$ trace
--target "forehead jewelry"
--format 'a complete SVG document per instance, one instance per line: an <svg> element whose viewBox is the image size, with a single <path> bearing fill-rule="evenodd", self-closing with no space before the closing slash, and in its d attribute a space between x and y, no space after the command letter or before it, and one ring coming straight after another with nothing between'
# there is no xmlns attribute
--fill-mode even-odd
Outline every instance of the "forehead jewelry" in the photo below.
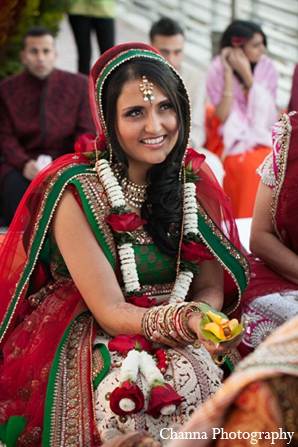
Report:
<svg viewBox="0 0 298 447"><path fill-rule="evenodd" d="M152 106L152 101L154 100L153 91L153 83L149 82L146 77L147 76L143 76L142 79L142 81L140 85L140 91L142 92L144 101L149 101L150 106Z"/></svg>

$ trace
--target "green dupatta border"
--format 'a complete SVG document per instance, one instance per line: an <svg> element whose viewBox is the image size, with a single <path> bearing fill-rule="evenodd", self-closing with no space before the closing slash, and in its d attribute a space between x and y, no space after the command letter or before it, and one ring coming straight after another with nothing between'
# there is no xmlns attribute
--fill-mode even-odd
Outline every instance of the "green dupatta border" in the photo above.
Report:
<svg viewBox="0 0 298 447"><path fill-rule="evenodd" d="M239 306L241 297L248 284L250 277L250 270L249 263L245 256L231 243L204 210L202 206L199 206L198 221L198 233L211 252L222 266L226 270L233 280L238 290L238 295L229 305L224 308L225 312L231 313Z"/></svg>

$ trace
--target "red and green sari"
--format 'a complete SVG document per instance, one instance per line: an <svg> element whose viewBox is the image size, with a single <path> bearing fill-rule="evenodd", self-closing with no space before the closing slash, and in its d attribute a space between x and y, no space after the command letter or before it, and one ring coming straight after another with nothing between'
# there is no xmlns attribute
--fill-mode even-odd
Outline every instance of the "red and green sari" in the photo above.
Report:
<svg viewBox="0 0 298 447"><path fill-rule="evenodd" d="M94 405L94 390L110 370L110 356L105 344L95 344L95 337L100 328L87 308L83 298L77 289L60 254L51 229L51 223L60 199L67 188L71 191L84 213L94 234L94 239L101 247L114 270L121 286L122 284L116 245L110 228L104 220L110 210L106 193L94 170L94 143L105 144L97 111L97 105L93 102L93 110L100 139L85 135L77 145L78 152L59 158L37 176L31 184L20 205L5 238L0 247L0 347L3 353L2 364L0 368L0 438L8 447L33 446L53 447L72 445L85 447L101 445L100 434L97 429ZM225 274L225 299L223 311L229 314L240 310L240 299L249 280L249 269L247 261L241 252L238 234L229 201L201 156L190 150L190 156L200 167L198 175L201 181L197 183L198 217L198 232L203 242L223 267ZM173 283L176 269L175 261L159 253L153 243L155 263L142 270L145 260L141 247L134 247L140 283L164 290L164 285ZM108 58L116 56L119 50L111 49ZM101 69L101 57L94 73ZM148 272L155 272L151 278L145 277ZM149 49L146 45L138 44L140 48ZM154 269L158 262L160 269ZM104 146L97 149L103 152Z"/></svg>

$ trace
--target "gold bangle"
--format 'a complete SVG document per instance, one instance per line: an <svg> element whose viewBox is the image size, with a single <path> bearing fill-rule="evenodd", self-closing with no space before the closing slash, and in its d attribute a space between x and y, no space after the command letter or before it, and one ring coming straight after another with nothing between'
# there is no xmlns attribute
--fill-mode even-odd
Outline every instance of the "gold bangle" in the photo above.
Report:
<svg viewBox="0 0 298 447"><path fill-rule="evenodd" d="M148 330L148 325L150 317L150 310L153 308L149 309L148 309L144 314L142 318L142 334L149 342L151 339L150 334Z"/></svg>
<svg viewBox="0 0 298 447"><path fill-rule="evenodd" d="M219 366L223 365L225 363L227 355L223 355L221 361L220 359L219 361L217 356L212 356L212 359L216 365L217 364Z"/></svg>
<svg viewBox="0 0 298 447"><path fill-rule="evenodd" d="M189 318L195 314L203 314L201 308L200 303L198 302L192 301L187 304L184 308L182 313L181 320L182 326L183 328L190 340L196 340L197 338L197 334L190 330L188 326L188 322Z"/></svg>

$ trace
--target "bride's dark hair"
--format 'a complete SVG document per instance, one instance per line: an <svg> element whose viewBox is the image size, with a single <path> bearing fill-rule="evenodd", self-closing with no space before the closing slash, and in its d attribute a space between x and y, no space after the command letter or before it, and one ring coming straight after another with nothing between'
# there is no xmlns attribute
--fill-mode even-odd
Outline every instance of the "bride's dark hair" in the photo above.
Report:
<svg viewBox="0 0 298 447"><path fill-rule="evenodd" d="M117 67L108 77L104 85L102 97L103 112L108 134L109 144L113 154L113 162L121 164L123 177L127 175L128 161L125 153L119 143L115 129L117 101L124 85L128 81L137 79L141 81L142 76L146 76L148 80L161 89L171 102L177 115L179 131L177 141L174 147L163 163L154 165L148 172L147 198L142 207L141 212L142 217L147 221L145 228L153 238L156 244L161 251L171 256L177 256L181 229L183 200L182 193L182 185L179 175L181 171L182 162L187 146L189 136L190 122L189 101L184 85L171 68L165 62L145 57L139 57L130 60Z"/></svg>

